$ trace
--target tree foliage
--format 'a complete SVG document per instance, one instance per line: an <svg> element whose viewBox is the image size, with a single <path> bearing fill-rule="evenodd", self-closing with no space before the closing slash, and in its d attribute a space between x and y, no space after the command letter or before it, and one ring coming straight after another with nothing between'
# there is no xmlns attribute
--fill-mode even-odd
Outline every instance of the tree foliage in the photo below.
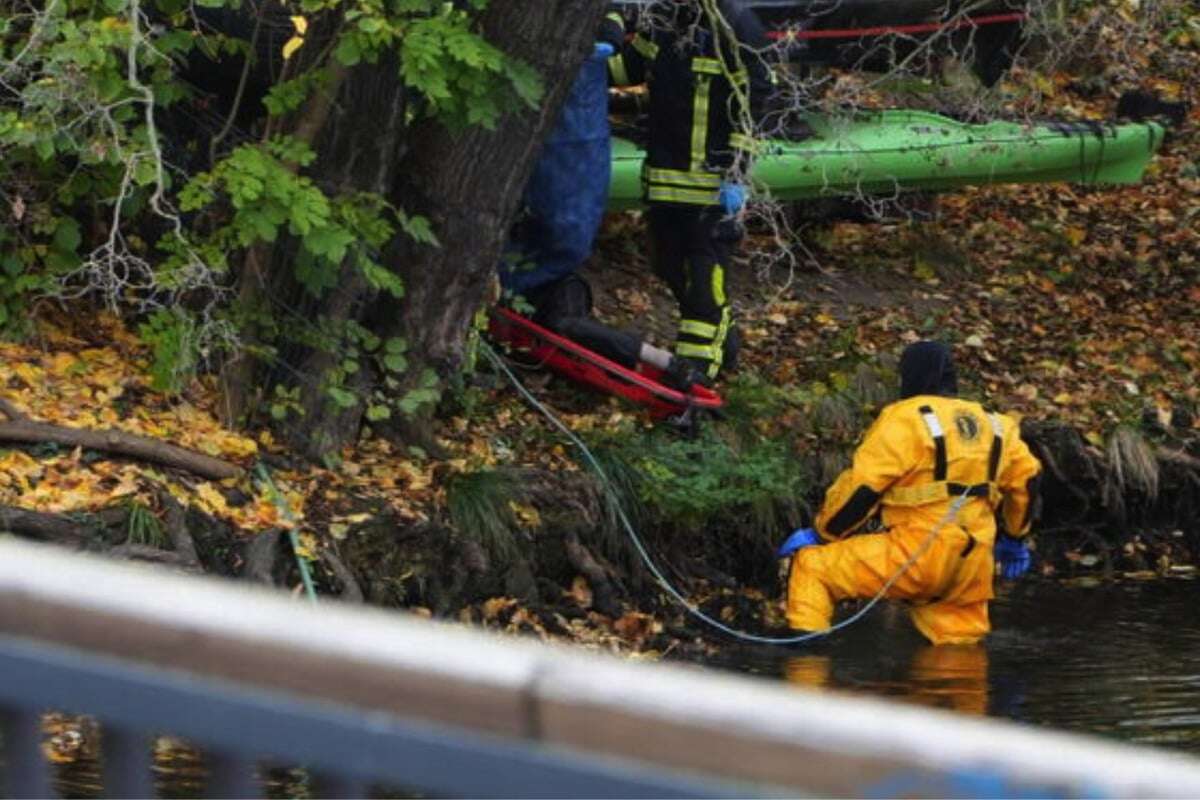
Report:
<svg viewBox="0 0 1200 800"><path fill-rule="evenodd" d="M364 354L395 364L397 353L355 330L333 330L321 319L249 319L233 300L255 249L287 245L293 281L317 301L339 283L343 263L358 271L370 290L398 299L405 292L402 278L378 256L396 235L436 246L430 220L406 213L382 193L315 179L320 110L348 69L362 63L388 65L409 94L404 111L409 125L432 119L450 131L497 124L506 109L534 107L542 94L542 81L530 66L506 55L479 34L477 17L487 0L452 5L438 0L306 0L241 7L238 0L159 0L51 1L13 9L0 20L0 190L7 223L0 227L0 327L19 328L34 297L88 298L132 316L155 348L154 375L159 388L176 390L207 357L232 354L250 344L268 358L290 342L339 349L352 340ZM196 85L197 73L214 65L233 78L225 92L211 97ZM325 389L337 400L348 390L332 383ZM290 35L280 49L272 45L281 29Z"/></svg>

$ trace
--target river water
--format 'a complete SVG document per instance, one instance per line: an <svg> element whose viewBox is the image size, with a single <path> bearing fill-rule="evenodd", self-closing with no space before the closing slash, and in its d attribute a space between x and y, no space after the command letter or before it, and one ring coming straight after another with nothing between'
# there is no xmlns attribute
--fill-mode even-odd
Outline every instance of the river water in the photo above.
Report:
<svg viewBox="0 0 1200 800"><path fill-rule="evenodd" d="M1200 754L1200 580L1172 579L1072 585L1033 579L1002 587L991 611L993 634L980 646L931 647L914 631L901 605L879 605L860 622L814 648L776 652L763 649L729 652L732 667L826 690L876 695L978 715L1003 717L1023 722Z"/></svg>

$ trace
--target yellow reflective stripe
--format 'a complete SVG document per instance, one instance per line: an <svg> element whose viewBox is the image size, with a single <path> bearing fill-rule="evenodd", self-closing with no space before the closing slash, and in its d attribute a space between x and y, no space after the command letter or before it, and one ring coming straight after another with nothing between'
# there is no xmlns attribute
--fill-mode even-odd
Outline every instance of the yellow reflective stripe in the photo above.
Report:
<svg viewBox="0 0 1200 800"><path fill-rule="evenodd" d="M606 14L606 19L615 23L619 25L624 29L624 19L622 15L618 12L613 12Z"/></svg>
<svg viewBox="0 0 1200 800"><path fill-rule="evenodd" d="M914 486L898 487L889 488L882 499L882 504L886 506L893 506L910 507L926 505L947 499L949 495L947 481L938 481Z"/></svg>
<svg viewBox="0 0 1200 800"><path fill-rule="evenodd" d="M698 171L707 159L707 144L709 101L711 78L704 76L698 77L693 102L693 121L691 143L691 171Z"/></svg>
<svg viewBox="0 0 1200 800"><path fill-rule="evenodd" d="M717 325L698 320L684 319L680 322L679 329L679 333L702 337L710 340L715 337L719 329Z"/></svg>
<svg viewBox="0 0 1200 800"><path fill-rule="evenodd" d="M712 295L714 300L718 306L726 306L726 297L724 287L724 271L722 265L718 264L714 266L712 274Z"/></svg>
<svg viewBox="0 0 1200 800"><path fill-rule="evenodd" d="M719 367L723 360L725 342L732 324L732 312L729 306L725 305L722 309L722 317L717 334L714 340L714 345L717 349L717 355L714 361L714 366ZM722 300L721 302L724 306L723 283L722 278ZM715 377L716 370L714 369L710 377Z"/></svg>
<svg viewBox="0 0 1200 800"><path fill-rule="evenodd" d="M666 202L672 202L699 205L716 205L718 201L717 192L656 185L650 184L647 189L647 199L651 201Z"/></svg>
<svg viewBox="0 0 1200 800"><path fill-rule="evenodd" d="M655 60L659 51L658 45L645 38L640 33L635 35L631 45L648 60Z"/></svg>
<svg viewBox="0 0 1200 800"><path fill-rule="evenodd" d="M913 507L926 505L956 498L961 493L962 488L952 491L948 481L931 481L931 482L914 486L896 487L887 490L882 499L882 504L886 506L899 507ZM988 490L988 501L995 506L1000 494L998 488L994 483L986 483Z"/></svg>
<svg viewBox="0 0 1200 800"><path fill-rule="evenodd" d="M624 58L621 54L617 54L608 58L608 65L612 79L614 84L620 86L627 86L631 85L625 63Z"/></svg>
<svg viewBox="0 0 1200 800"><path fill-rule="evenodd" d="M687 187L719 188L721 181L721 175L702 171L698 172L656 168L646 168L645 173L646 179L652 182L670 184Z"/></svg>
<svg viewBox="0 0 1200 800"><path fill-rule="evenodd" d="M759 152L760 143L751 137L741 133L731 133L729 139L730 146L748 152Z"/></svg>
<svg viewBox="0 0 1200 800"><path fill-rule="evenodd" d="M716 59L701 57L694 57L691 61L691 67L694 72L718 75L723 74L723 67L720 61Z"/></svg>
<svg viewBox="0 0 1200 800"><path fill-rule="evenodd" d="M675 354L682 357L697 358L708 360L717 360L720 356L720 348L714 345L706 345L687 342L676 342Z"/></svg>

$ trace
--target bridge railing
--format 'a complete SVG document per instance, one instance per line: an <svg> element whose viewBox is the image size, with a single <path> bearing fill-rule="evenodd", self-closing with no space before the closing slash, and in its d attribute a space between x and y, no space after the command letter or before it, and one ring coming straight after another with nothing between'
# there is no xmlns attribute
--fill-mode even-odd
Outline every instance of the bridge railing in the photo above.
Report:
<svg viewBox="0 0 1200 800"><path fill-rule="evenodd" d="M1200 796L1200 761L1183 756L873 700L803 691L771 682L674 665L636 663L333 602L314 607L266 590L123 564L9 540L0 542L0 706L8 796L49 796L51 784L41 750L40 713L49 709L89 714L101 721L105 789L113 796L152 796L149 735L171 732L211 752L213 796L252 796L262 791L253 772L259 760L306 766L318 780L321 796L362 796L373 783L444 795L556 797L817 795L828 796L1026 796L1034 792L1063 796Z"/></svg>

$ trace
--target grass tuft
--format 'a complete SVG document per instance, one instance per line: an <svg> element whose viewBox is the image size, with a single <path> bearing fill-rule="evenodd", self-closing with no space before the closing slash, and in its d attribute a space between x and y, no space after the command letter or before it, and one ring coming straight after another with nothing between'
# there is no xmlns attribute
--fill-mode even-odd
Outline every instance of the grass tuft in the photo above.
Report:
<svg viewBox="0 0 1200 800"><path fill-rule="evenodd" d="M517 500L524 494L516 476L506 472L490 469L456 474L446 481L446 502L451 523L458 532L480 544L497 564L508 564L515 560L519 552L519 538L521 533L510 502Z"/></svg>

